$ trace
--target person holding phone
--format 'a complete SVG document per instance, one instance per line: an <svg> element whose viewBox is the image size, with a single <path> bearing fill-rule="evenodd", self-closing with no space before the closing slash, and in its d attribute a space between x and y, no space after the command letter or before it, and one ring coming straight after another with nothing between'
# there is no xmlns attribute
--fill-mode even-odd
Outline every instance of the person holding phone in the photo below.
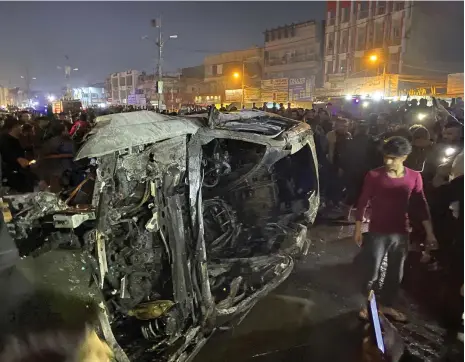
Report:
<svg viewBox="0 0 465 362"><path fill-rule="evenodd" d="M437 248L437 242L432 227L428 205L424 196L422 179L420 173L403 166L404 162L412 150L412 146L408 140L399 136L394 136L384 141L382 148L384 166L373 170L369 171L365 178L363 188L357 204L356 220L354 239L358 245L362 247L362 223L367 204L371 203L371 216L369 226L369 231L363 238L364 255L363 264L363 292L367 294L374 286L378 279L381 264L386 254L388 262L386 274L382 289L379 293L380 309L385 315L393 318L398 321L406 321L406 316L393 307L403 275L403 269L408 250L409 232L410 228L408 214L409 207L417 213L417 217L421 220L426 232L426 249L431 250ZM368 311L364 306L360 312L360 318L368 319Z"/></svg>
<svg viewBox="0 0 465 362"><path fill-rule="evenodd" d="M378 313L375 295L371 290L368 299L368 308L370 319L369 324L365 325L365 330L362 348L362 356L361 360L364 362L402 362L408 360L404 343L402 337L395 327L395 326L390 323L383 314Z"/></svg>

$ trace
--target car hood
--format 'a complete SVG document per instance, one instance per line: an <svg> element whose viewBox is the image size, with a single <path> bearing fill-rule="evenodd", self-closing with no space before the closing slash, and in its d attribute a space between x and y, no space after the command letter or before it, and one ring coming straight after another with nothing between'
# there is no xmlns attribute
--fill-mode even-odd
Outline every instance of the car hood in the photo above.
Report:
<svg viewBox="0 0 465 362"><path fill-rule="evenodd" d="M160 114L148 111L141 111L137 112L133 112L113 114L99 117L96 120L96 124L90 133L87 140L77 154L76 159L98 157L128 148L156 142L166 139L189 134L195 134L200 127L193 120L180 117L174 117Z"/></svg>

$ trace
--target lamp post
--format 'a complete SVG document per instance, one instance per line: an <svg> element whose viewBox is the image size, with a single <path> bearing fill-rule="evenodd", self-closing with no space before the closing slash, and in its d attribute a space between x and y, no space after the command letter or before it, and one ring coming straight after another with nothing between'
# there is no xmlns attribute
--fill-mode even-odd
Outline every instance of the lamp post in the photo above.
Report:
<svg viewBox="0 0 465 362"><path fill-rule="evenodd" d="M57 66L57 69L60 70L64 70L66 83L66 88L65 99L72 99L72 95L70 83L70 75L72 71L78 71L79 69L75 67L75 68L70 67L72 66L66 65L64 66ZM69 56L65 56L66 60L69 60Z"/></svg>
<svg viewBox="0 0 465 362"><path fill-rule="evenodd" d="M158 28L158 38L156 41L151 39L147 36L142 37L143 40L151 40L158 48L158 52L157 73L157 77L158 81L162 81L162 72L163 52L163 48L167 40L172 39L177 39L178 35L174 34L169 36L168 39L164 40L163 39L161 21L161 17L151 20L152 27ZM161 111L161 103L163 99L163 87L158 92L158 110Z"/></svg>
<svg viewBox="0 0 465 362"><path fill-rule="evenodd" d="M256 62L259 58L260 57L250 57L252 58L244 59L242 61L242 65L241 74L237 72L233 73L233 77L237 79L241 76L241 109L243 108L245 101L245 64L248 63Z"/></svg>
<svg viewBox="0 0 465 362"><path fill-rule="evenodd" d="M383 97L385 97L386 85L386 61L384 60L382 60L383 68L383 74L382 72L383 80ZM378 55L374 54L373 54L369 56L369 61L373 63L378 63L378 65L380 61Z"/></svg>

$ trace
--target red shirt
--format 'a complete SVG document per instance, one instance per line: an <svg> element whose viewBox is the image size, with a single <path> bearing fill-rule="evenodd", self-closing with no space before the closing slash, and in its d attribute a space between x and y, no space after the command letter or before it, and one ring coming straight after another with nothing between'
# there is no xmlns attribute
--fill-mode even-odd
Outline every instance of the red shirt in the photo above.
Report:
<svg viewBox="0 0 465 362"><path fill-rule="evenodd" d="M356 221L362 221L368 202L371 204L371 217L369 227L369 231L373 232L391 234L397 233L402 234L409 234L409 220L408 215L409 205L412 204L410 209L417 213L418 218L423 221L430 219L429 208L423 190L423 183L420 173L405 167L405 173L403 177L399 178L392 178L388 176L384 166L370 171L366 175L361 195L358 201L356 216Z"/></svg>
<svg viewBox="0 0 465 362"><path fill-rule="evenodd" d="M69 133L70 136L73 136L76 131L81 130L85 132L87 131L87 129L89 126L88 122L80 120L77 120L73 125Z"/></svg>

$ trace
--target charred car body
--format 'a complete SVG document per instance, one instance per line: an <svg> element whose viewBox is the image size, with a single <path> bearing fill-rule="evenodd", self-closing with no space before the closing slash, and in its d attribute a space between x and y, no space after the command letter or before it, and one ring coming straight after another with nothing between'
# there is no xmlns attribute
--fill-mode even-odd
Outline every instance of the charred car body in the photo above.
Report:
<svg viewBox="0 0 465 362"><path fill-rule="evenodd" d="M18 237L23 237L38 225L37 220L52 218L53 229L49 237L34 252L60 247L65 244L85 251L95 283L101 292L103 334L115 351L118 360L184 361L192 357L204 343L216 326L250 310L258 300L284 281L292 270L295 258L308 252L307 225L314 221L319 204L317 167L312 131L307 124L259 111L244 111L232 113L173 117L143 111L98 117L96 126L78 154L77 159L86 158L96 163L95 184L88 205L77 207L69 200L62 202L50 194L30 195L20 201L14 197L8 201L15 214L13 225Z"/></svg>

